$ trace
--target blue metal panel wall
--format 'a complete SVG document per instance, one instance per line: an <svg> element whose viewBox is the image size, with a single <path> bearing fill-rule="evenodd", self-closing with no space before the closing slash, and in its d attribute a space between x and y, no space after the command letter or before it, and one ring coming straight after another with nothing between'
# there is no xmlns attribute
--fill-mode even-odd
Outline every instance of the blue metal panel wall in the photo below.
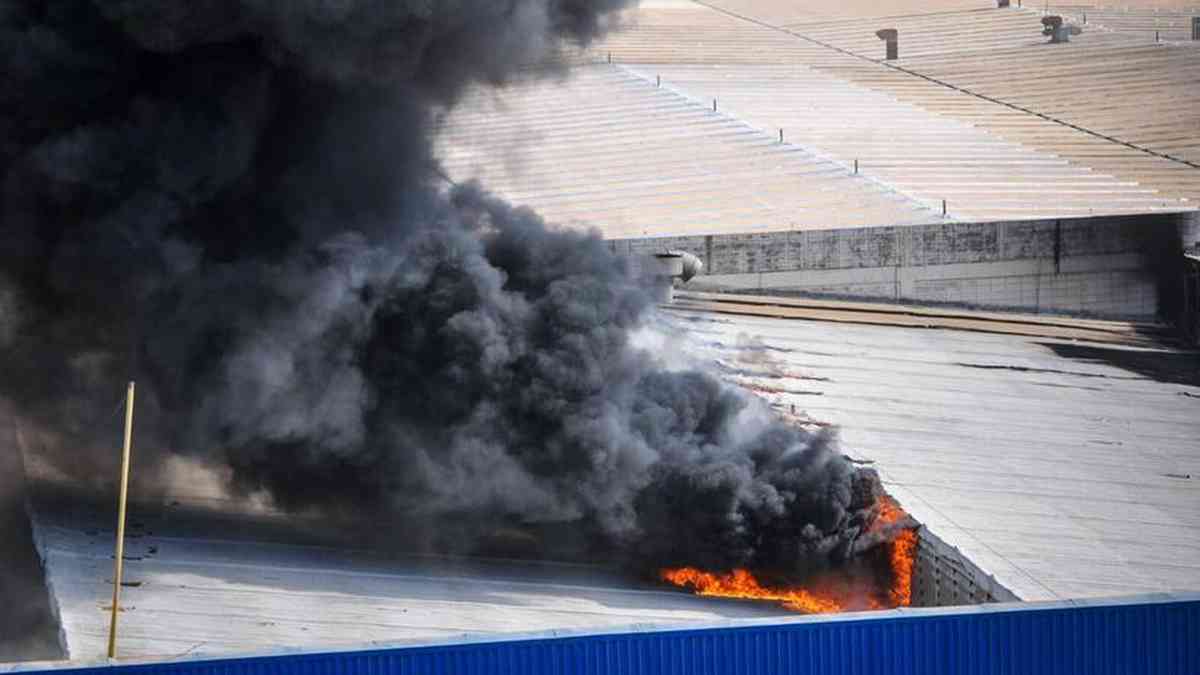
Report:
<svg viewBox="0 0 1200 675"><path fill-rule="evenodd" d="M1137 673L1200 675L1200 596L1178 596L1146 601L1017 607L982 606L950 610L883 613L876 618L845 617L780 624L530 638L363 651L299 654L54 670L55 675L456 675L518 673L535 675L648 674L774 675L783 673L826 674L1031 674L1127 675Z"/></svg>

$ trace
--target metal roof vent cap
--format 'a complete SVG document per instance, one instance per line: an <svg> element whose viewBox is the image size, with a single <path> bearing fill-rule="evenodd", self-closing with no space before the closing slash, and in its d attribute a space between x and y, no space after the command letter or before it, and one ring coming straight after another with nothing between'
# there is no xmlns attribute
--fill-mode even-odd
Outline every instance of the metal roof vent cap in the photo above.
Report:
<svg viewBox="0 0 1200 675"><path fill-rule="evenodd" d="M668 250L661 253L653 254L650 264L651 268L649 276L652 283L652 291L656 301L660 303L670 303L673 299L673 293L676 280L682 283L686 283L702 271L703 263L696 255L680 250Z"/></svg>
<svg viewBox="0 0 1200 675"><path fill-rule="evenodd" d="M886 45L886 60L896 60L898 57L898 30L894 28L889 28L876 31L877 38L885 41Z"/></svg>
<svg viewBox="0 0 1200 675"><path fill-rule="evenodd" d="M1078 35L1082 33L1082 28L1074 25L1065 24L1063 18L1057 15L1050 15L1042 18L1041 22L1043 26L1042 34L1050 37L1050 43L1068 43L1071 35Z"/></svg>

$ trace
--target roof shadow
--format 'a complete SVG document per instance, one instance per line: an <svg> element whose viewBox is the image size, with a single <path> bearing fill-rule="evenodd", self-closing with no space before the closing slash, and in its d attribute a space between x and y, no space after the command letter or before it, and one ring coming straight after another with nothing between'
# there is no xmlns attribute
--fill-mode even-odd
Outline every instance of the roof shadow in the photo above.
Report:
<svg viewBox="0 0 1200 675"><path fill-rule="evenodd" d="M1159 382L1200 387L1200 352L1190 351L1138 350L1115 347L1049 342L1039 342L1041 346L1053 351L1057 356L1078 361L1110 365Z"/></svg>

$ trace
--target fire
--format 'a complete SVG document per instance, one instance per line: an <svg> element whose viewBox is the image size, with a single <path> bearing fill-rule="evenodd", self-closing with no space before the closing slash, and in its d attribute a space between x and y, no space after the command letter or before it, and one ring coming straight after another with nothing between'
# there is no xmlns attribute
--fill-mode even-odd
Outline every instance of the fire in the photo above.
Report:
<svg viewBox="0 0 1200 675"><path fill-rule="evenodd" d="M707 572L690 567L662 570L661 575L663 580L682 587L691 587L698 595L716 597L749 599L779 602L786 608L807 613L829 613L842 611L842 605L831 599L819 596L804 589L777 589L764 587L752 573L744 569L735 569L728 573L719 574Z"/></svg>
<svg viewBox="0 0 1200 675"><path fill-rule="evenodd" d="M917 542L917 533L911 529L903 529L890 544L890 560L893 582L888 594L892 607L911 606L912 594L912 580ZM907 515L895 500L887 496L881 496L878 503L880 514L873 527L883 527L897 523Z"/></svg>
<svg viewBox="0 0 1200 675"><path fill-rule="evenodd" d="M902 607L911 605L912 597L912 579L917 541L917 535L915 531L907 529L901 532L891 544L891 563L894 581L888 593L893 607Z"/></svg>
<svg viewBox="0 0 1200 675"><path fill-rule="evenodd" d="M889 496L885 495L881 495L876 501L876 505L879 509L879 515L872 525L872 529L894 524L898 522L907 515L895 500Z"/></svg>
<svg viewBox="0 0 1200 675"><path fill-rule="evenodd" d="M737 569L724 573L707 572L693 567L669 568L660 571L661 579L680 587L690 588L697 594L703 596L744 599L777 602L787 609L807 613L833 613L858 608L880 609L909 606L912 600L912 579L918 538L915 529L902 529L887 546L887 563L890 568L889 586L885 588L861 589L859 593L848 592L837 583L829 579L819 585L821 589L793 587L781 588L764 585L750 570ZM878 514L870 529L876 531L898 523L908 516L894 499L882 495L877 504Z"/></svg>

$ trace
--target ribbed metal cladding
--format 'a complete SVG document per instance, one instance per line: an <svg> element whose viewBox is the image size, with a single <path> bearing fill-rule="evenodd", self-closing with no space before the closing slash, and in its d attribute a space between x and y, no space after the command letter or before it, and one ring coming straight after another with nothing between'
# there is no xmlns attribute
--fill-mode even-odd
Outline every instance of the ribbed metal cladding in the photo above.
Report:
<svg viewBox="0 0 1200 675"><path fill-rule="evenodd" d="M938 610L888 612L873 616L817 618L778 624L733 625L710 628L525 638L508 641L473 642L404 648L57 669L57 675L135 675L154 673L177 675L489 675L516 673L533 675L618 674L775 675L780 673L937 675L942 674L1042 674L1121 675L1143 673L1192 675L1200 672L1200 593L1107 602L1085 601L1041 604L1036 606L994 605Z"/></svg>

